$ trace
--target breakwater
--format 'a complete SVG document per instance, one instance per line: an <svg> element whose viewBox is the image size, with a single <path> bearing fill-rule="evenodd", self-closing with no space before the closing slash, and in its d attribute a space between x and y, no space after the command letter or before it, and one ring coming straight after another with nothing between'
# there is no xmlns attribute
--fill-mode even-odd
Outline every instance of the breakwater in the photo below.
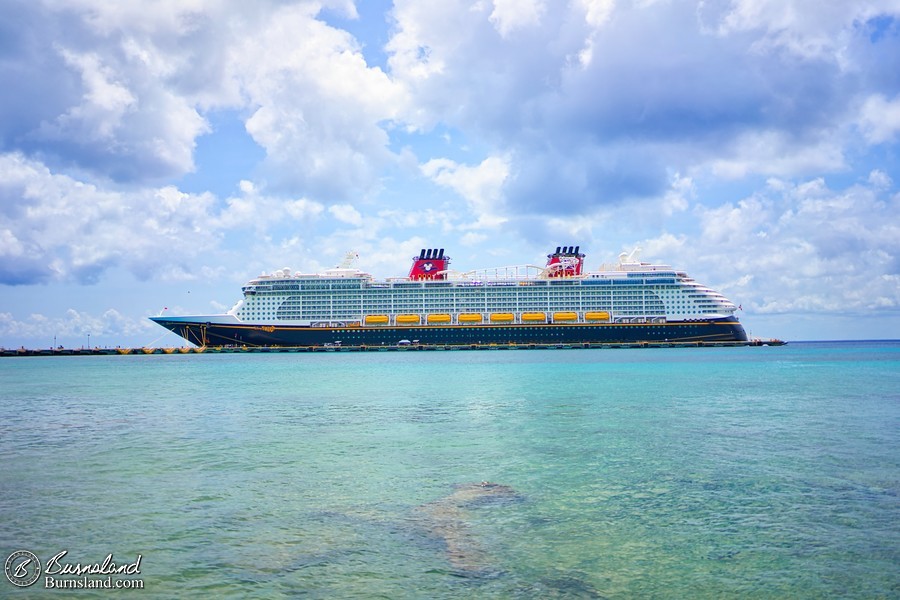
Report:
<svg viewBox="0 0 900 600"><path fill-rule="evenodd" d="M776 339L758 340L713 342L707 341L611 343L551 344L488 344L442 345L424 344L364 346L344 345L298 346L241 346L163 347L111 348L105 347L81 348L33 349L0 349L0 356L6 357L116 355L127 356L135 356L156 354L181 355L204 353L288 353L311 352L375 352L404 351L517 350L548 349L661 348L782 346L788 342Z"/></svg>

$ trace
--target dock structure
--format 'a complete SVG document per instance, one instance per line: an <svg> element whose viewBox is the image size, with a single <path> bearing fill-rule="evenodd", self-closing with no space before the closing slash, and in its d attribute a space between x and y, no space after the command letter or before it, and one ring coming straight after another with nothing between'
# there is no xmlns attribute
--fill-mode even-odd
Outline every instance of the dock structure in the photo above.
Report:
<svg viewBox="0 0 900 600"><path fill-rule="evenodd" d="M82 348L33 349L0 349L0 357L75 356L89 356L116 355L120 356L167 355L258 353L344 352L396 352L415 351L508 350L571 349L661 348L695 348L781 346L788 342L775 339L744 341L684 341L650 342L550 344L540 343L518 344L419 344L364 346L329 344L318 346L214 346L196 347Z"/></svg>

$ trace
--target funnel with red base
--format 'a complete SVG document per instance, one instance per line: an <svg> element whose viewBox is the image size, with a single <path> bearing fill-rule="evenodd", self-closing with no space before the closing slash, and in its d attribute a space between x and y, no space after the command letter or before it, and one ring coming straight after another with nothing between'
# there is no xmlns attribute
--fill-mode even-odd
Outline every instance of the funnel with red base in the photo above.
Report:
<svg viewBox="0 0 900 600"><path fill-rule="evenodd" d="M444 249L422 249L419 255L413 257L413 263L408 276L410 280L442 280L447 278L447 271L449 267L450 257L444 255Z"/></svg>
<svg viewBox="0 0 900 600"><path fill-rule="evenodd" d="M582 271L585 254L579 252L581 246L564 246L557 247L555 252L547 255L548 261L546 265L548 277L569 277L582 275Z"/></svg>

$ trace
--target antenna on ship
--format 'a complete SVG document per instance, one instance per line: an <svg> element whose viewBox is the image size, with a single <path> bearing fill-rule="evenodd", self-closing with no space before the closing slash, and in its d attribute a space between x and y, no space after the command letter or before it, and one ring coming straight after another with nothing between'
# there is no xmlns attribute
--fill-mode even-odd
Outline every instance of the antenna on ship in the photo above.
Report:
<svg viewBox="0 0 900 600"><path fill-rule="evenodd" d="M352 251L348 251L343 260L339 265L338 268L343 269L349 269L353 267L356 263L359 258L359 254L355 251L351 250Z"/></svg>
<svg viewBox="0 0 900 600"><path fill-rule="evenodd" d="M636 246L632 249L631 253L623 252L619 255L619 260L620 264L639 262L641 248Z"/></svg>

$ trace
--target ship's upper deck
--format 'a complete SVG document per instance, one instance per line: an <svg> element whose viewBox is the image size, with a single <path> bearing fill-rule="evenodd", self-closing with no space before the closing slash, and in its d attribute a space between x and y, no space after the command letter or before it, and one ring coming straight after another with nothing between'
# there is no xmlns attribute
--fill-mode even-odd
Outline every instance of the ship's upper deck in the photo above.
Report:
<svg viewBox="0 0 900 600"><path fill-rule="evenodd" d="M531 311L551 312L572 311L581 320L588 311L608 312L613 320L652 319L666 318L679 320L731 315L738 307L722 295L667 265L642 262L635 259L634 253L620 255L618 263L602 265L598 271L582 270L583 256L576 247L563 247L548 256L548 266L524 265L461 272L448 269L449 259L442 250L424 251L417 256L409 277L379 279L346 263L317 273L295 273L287 267L255 278L243 287L244 297L230 312L242 319L331 321L363 318L367 315L390 315L411 313L450 315L472 312L485 314L503 312L519 314Z"/></svg>
<svg viewBox="0 0 900 600"><path fill-rule="evenodd" d="M690 280L684 272L677 272L668 265L647 263L634 260L634 252L620 255L618 263L602 265L598 271L582 271L584 255L566 246L561 252L557 247L557 252L548 256L548 264L543 267L531 264L506 266L466 271L460 271L444 268L425 275L411 271L412 276L394 277L378 280L368 273L353 267L349 257L357 255L351 253L340 266L315 273L293 273L289 266L270 274L264 273L250 281L243 289L245 293L249 292L300 289L292 284L307 281L315 282L357 280L362 285L409 287L407 283L423 284L429 287L440 287L455 283L462 285L507 285L525 282L530 285L539 285L543 282L568 280L573 283L578 281L635 279L640 278L652 279L654 283L661 282L659 278ZM445 258L441 249L441 267L449 267L449 257ZM414 257L414 261L424 261L425 253L424 249L420 257Z"/></svg>

